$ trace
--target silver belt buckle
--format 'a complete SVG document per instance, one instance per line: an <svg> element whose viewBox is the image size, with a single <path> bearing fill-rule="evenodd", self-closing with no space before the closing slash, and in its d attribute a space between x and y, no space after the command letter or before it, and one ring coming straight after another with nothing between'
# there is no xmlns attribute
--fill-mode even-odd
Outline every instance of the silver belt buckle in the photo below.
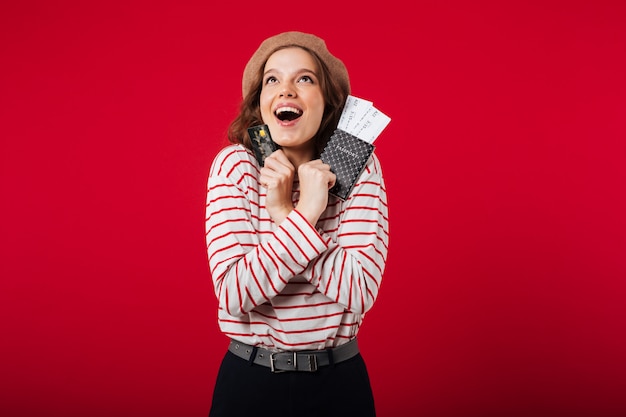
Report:
<svg viewBox="0 0 626 417"><path fill-rule="evenodd" d="M275 363L276 359L276 355L280 354L284 354L284 352L274 352L270 354L270 368L272 373L278 373L287 372L288 370L281 369L277 369ZM293 362L294 370L297 370L296 354L297 353L293 352Z"/></svg>
<svg viewBox="0 0 626 417"><path fill-rule="evenodd" d="M317 358L315 354L307 354L306 357L307 361L308 369L301 369L302 371L315 372L318 370ZM270 368L272 373L280 373L289 371L289 369L276 369L276 355L282 352L275 352L270 354ZM293 371L301 371L298 368L297 358L297 354L294 350L292 360L288 360L287 363L291 366ZM284 354L284 352L281 353Z"/></svg>

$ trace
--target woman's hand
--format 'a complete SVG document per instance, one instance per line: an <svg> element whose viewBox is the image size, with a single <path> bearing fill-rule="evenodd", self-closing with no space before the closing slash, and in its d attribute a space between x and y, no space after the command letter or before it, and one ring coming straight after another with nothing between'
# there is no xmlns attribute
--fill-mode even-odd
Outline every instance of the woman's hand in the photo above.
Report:
<svg viewBox="0 0 626 417"><path fill-rule="evenodd" d="M295 172L295 168L287 158L282 150L278 150L265 158L264 165L260 172L260 184L266 188L266 208L271 218L276 224L280 224L289 214L293 210L292 189Z"/></svg>
<svg viewBox="0 0 626 417"><path fill-rule="evenodd" d="M300 165L298 169L298 176L300 184L300 198L296 208L314 227L317 222L319 217L326 208L328 203L328 190L334 186L336 179L335 174L331 172L329 165L324 163L319 159L317 159Z"/></svg>

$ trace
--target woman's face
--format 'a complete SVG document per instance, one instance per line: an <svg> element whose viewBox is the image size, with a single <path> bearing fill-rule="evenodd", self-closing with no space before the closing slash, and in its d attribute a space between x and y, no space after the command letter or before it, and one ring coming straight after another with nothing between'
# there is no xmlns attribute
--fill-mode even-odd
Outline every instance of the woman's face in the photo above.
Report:
<svg viewBox="0 0 626 417"><path fill-rule="evenodd" d="M309 152L314 149L313 137L317 132L323 117L324 109L324 98L318 79L319 70L313 57L306 51L297 47L291 47L274 52L265 64L260 100L260 108L263 122L268 125L273 139L278 144L284 148Z"/></svg>

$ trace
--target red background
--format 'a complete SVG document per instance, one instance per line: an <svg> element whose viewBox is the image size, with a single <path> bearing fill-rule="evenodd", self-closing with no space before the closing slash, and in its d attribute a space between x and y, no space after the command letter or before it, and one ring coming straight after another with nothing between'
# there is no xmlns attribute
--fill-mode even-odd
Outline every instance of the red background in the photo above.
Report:
<svg viewBox="0 0 626 417"><path fill-rule="evenodd" d="M0 11L1 250L0 255L0 413L4 416L206 416L215 377L227 341L219 332L204 243L204 186L212 157L224 143L224 133L238 106L242 67L264 37L292 29L318 33L350 69L353 94L372 101L393 120L376 142L389 191L391 234L389 261L380 297L361 329L361 348L368 363L380 416L583 416L626 416L626 3L622 1L449 1L416 2L411 10L391 0L373 4L273 2L210 4L206 2L3 2Z"/></svg>

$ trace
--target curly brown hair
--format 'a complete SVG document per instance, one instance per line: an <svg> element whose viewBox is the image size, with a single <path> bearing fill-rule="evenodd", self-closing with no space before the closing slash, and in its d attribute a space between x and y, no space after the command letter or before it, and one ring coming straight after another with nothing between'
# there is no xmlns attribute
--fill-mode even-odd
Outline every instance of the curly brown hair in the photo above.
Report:
<svg viewBox="0 0 626 417"><path fill-rule="evenodd" d="M313 139L316 145L317 158L322 151L328 140L336 128L347 98L346 94L333 78L324 62L310 49L296 45L287 45L278 48L272 52L291 47L298 47L310 53L320 70L318 75L321 89L324 99L324 112L320 126ZM252 150L251 140L247 132L248 128L263 123L260 110L260 98L264 68L263 64L255 76L254 87L241 102L238 115L231 123L227 131L228 140L234 144L243 144L247 149Z"/></svg>

